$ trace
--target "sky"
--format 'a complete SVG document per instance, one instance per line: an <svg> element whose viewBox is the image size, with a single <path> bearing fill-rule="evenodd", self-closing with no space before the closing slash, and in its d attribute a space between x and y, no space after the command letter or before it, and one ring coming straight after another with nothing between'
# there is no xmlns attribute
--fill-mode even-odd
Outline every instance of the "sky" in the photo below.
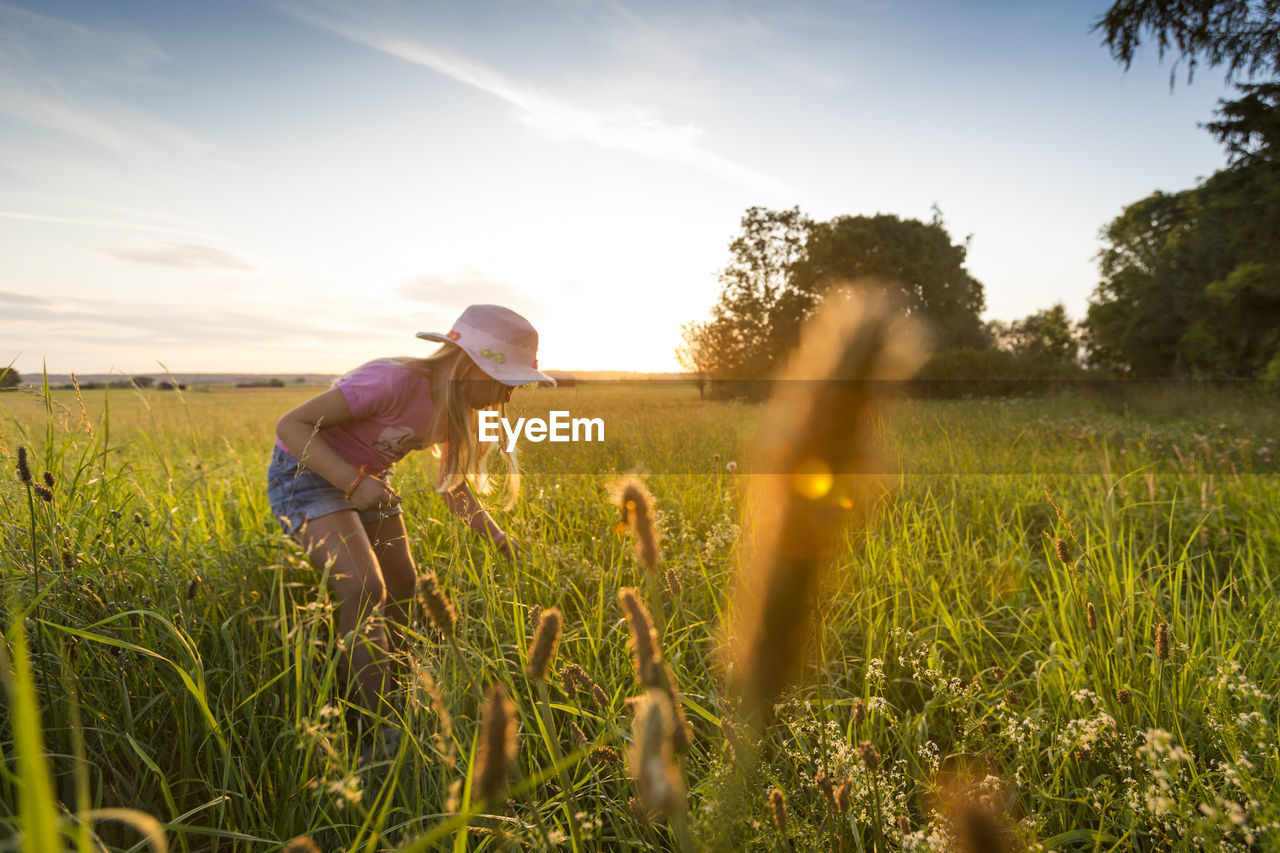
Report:
<svg viewBox="0 0 1280 853"><path fill-rule="evenodd" d="M468 303L499 303L523 313L539 329L544 369L674 371L681 324L707 317L745 209L798 207L815 219L883 212L928 221L936 204L955 242L969 239L967 270L986 287L986 319L1014 319L1061 301L1078 320L1097 282L1098 231L1127 205L1151 193L1188 188L1226 163L1221 147L1200 127L1229 88L1211 69L1170 87L1171 60L1144 49L1127 73L1090 27L1109 4L1047 0L962 4L936 0L805 2L429 2L290 0L195 2L0 2L0 361L26 373L176 372L341 373L375 356L429 354L417 331L445 331Z"/></svg>

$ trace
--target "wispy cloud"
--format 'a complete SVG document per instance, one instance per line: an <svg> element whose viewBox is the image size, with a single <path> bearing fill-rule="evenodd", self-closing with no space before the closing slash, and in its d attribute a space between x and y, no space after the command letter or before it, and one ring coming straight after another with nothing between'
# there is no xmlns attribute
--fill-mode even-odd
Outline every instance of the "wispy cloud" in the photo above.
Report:
<svg viewBox="0 0 1280 853"><path fill-rule="evenodd" d="M56 343L59 335L73 337L79 342L119 345L124 343L167 348L214 345L267 347L336 339L365 329L354 329L331 319L309 320L279 312L230 310L197 304L172 305L130 300L91 299L59 296L46 297L0 290L0 329L16 338L36 332L40 341Z"/></svg>
<svg viewBox="0 0 1280 853"><path fill-rule="evenodd" d="M648 69L662 69L667 80L701 78L727 68L740 79L743 68L770 77L780 83L834 90L846 85L842 76L831 69L835 64L815 52L815 45L840 19L805 5L769 2L699 2L626 4L615 0L603 4L609 13L602 28L615 52L631 58L633 65Z"/></svg>
<svg viewBox="0 0 1280 853"><path fill-rule="evenodd" d="M80 110L53 93L36 91L39 87L10 73L0 70L0 111L18 119L81 138L118 153L127 153L135 149L135 140L132 135L109 123Z"/></svg>
<svg viewBox="0 0 1280 853"><path fill-rule="evenodd" d="M456 272L444 274L425 274L408 279L393 288L393 292L404 299L439 309L453 310L464 301L472 303L492 303L513 306L538 304L529 294L503 282L495 280L472 268L464 268Z"/></svg>
<svg viewBox="0 0 1280 853"><path fill-rule="evenodd" d="M660 118L652 110L630 105L615 105L603 110L583 107L516 80L483 63L396 34L391 27L368 21L341 20L297 3L287 3L281 7L306 22L405 61L428 68L495 97L515 108L518 119L527 126L560 139L581 140L603 148L626 151L664 163L682 163L736 183L764 190L780 189L778 180L708 150L702 143L703 132L695 126L672 124Z"/></svg>
<svg viewBox="0 0 1280 853"><path fill-rule="evenodd" d="M49 304L49 300L43 297L16 293L5 291L0 291L0 306L11 308L21 308L29 306L45 306Z"/></svg>
<svg viewBox="0 0 1280 853"><path fill-rule="evenodd" d="M249 270L254 268L253 264L229 251L209 245L173 242L163 242L148 248L129 249L105 247L98 247L98 251L128 262L146 265L198 269L213 268Z"/></svg>
<svg viewBox="0 0 1280 853"><path fill-rule="evenodd" d="M214 239L206 235L186 229L157 224L117 219L100 219L70 216L44 214L21 211L0 210L0 219L10 219L24 221L129 231L184 237L190 240L207 240Z"/></svg>
<svg viewBox="0 0 1280 853"><path fill-rule="evenodd" d="M0 112L22 121L76 137L119 154L153 153L171 147L192 150L201 147L195 139L181 129L134 111L108 96L109 84L164 85L151 70L169 58L145 35L132 31L87 26L0 3Z"/></svg>

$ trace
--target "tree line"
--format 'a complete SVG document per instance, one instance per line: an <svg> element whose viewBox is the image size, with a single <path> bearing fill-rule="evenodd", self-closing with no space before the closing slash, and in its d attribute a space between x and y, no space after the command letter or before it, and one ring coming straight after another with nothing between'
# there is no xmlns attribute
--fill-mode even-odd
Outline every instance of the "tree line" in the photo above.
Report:
<svg viewBox="0 0 1280 853"><path fill-rule="evenodd" d="M1280 6L1236 0L1118 0L1094 25L1115 58L1127 67L1145 38L1187 63L1189 81L1199 63L1225 67L1239 97L1220 100L1215 119L1202 125L1226 148L1227 165L1196 187L1172 193L1158 191L1129 205L1100 231L1099 280L1082 321L1073 323L1061 302L1013 322L982 322L984 288L964 267L968 241L953 241L937 208L929 222L882 214L815 221L798 209L748 208L729 247L730 260L720 275L721 291L708 319L685 325L677 356L684 367L712 380L746 380L767 377L797 340L799 327L836 281L869 279L888 289L906 311L923 317L934 330L936 355L921 373L927 379L1045 379L1079 377L1280 379L1280 51Z"/></svg>

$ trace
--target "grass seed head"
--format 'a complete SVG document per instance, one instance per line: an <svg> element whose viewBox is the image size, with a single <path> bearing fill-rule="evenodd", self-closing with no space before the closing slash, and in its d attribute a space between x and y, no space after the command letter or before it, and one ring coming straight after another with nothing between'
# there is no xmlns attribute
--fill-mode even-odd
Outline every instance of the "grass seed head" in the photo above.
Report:
<svg viewBox="0 0 1280 853"><path fill-rule="evenodd" d="M188 586L186 592L186 600L190 601L196 594L202 579L198 576L193 577Z"/></svg>
<svg viewBox="0 0 1280 853"><path fill-rule="evenodd" d="M631 632L631 645L637 681L646 688L663 688L662 663L651 618L636 589L631 586L619 590L619 598Z"/></svg>
<svg viewBox="0 0 1280 853"><path fill-rule="evenodd" d="M649 811L670 816L682 813L685 806L685 789L683 779L674 761L671 739L674 721L669 699L661 690L649 689L640 703L633 725L633 744L629 754L630 771L637 784L641 799Z"/></svg>
<svg viewBox="0 0 1280 853"><path fill-rule="evenodd" d="M1127 706L1132 703L1132 696L1130 690L1126 688L1119 688L1116 692L1116 699L1119 704Z"/></svg>
<svg viewBox="0 0 1280 853"><path fill-rule="evenodd" d="M635 477L627 477L615 487L616 501L623 513L623 519L630 528L635 538L635 551L637 559L645 569L652 572L656 570L661 557L660 544L660 535L654 523L654 499L639 479Z"/></svg>
<svg viewBox="0 0 1280 853"><path fill-rule="evenodd" d="M282 853L320 853L320 849L313 838L307 835L295 837L282 848Z"/></svg>
<svg viewBox="0 0 1280 853"><path fill-rule="evenodd" d="M785 834L787 826L787 809L784 793L775 787L770 794L770 802L774 823L778 831Z"/></svg>
<svg viewBox="0 0 1280 853"><path fill-rule="evenodd" d="M562 665L559 675L563 692L570 698L576 696L582 685L580 673L583 677L586 671L576 664L570 663Z"/></svg>
<svg viewBox="0 0 1280 853"><path fill-rule="evenodd" d="M679 598L683 590L683 585L677 572L673 569L668 569L665 573L665 579L668 590L673 599Z"/></svg>
<svg viewBox="0 0 1280 853"><path fill-rule="evenodd" d="M600 689L595 683L595 679L591 678L590 672L586 671L576 663L566 663L563 668L568 670L568 678L573 679L577 685L577 689L593 694ZM606 704L609 699L605 699Z"/></svg>
<svg viewBox="0 0 1280 853"><path fill-rule="evenodd" d="M729 749L731 754L731 758L735 758L742 753L743 742L739 733L734 723L727 717L721 717L721 732Z"/></svg>
<svg viewBox="0 0 1280 853"><path fill-rule="evenodd" d="M838 813L843 813L848 812L851 806L853 782L852 777L846 777L837 789L835 795L835 808Z"/></svg>
<svg viewBox="0 0 1280 853"><path fill-rule="evenodd" d="M27 448L25 446L19 445L17 452L16 472L19 480L26 485L32 484L33 478L29 465Z"/></svg>
<svg viewBox="0 0 1280 853"><path fill-rule="evenodd" d="M541 617L532 644L529 656L527 671L530 678L537 680L545 679L559 643L562 629L562 620L560 611L554 607L542 612Z"/></svg>
<svg viewBox="0 0 1280 853"><path fill-rule="evenodd" d="M855 700L853 708L853 721L855 726L859 726L866 720L866 707L862 699L860 698Z"/></svg>
<svg viewBox="0 0 1280 853"><path fill-rule="evenodd" d="M1091 631L1096 631L1097 625L1096 614L1094 606L1092 602L1088 602L1086 606L1086 626Z"/></svg>
<svg viewBox="0 0 1280 853"><path fill-rule="evenodd" d="M560 677L562 689L568 698L573 698L578 694L580 685L575 673L566 666L561 668L560 673Z"/></svg>
<svg viewBox="0 0 1280 853"><path fill-rule="evenodd" d="M437 577L433 572L423 576L419 581L418 589L419 597L431 620L442 633L450 637L454 635L456 628L456 613L450 600L439 586Z"/></svg>
<svg viewBox="0 0 1280 853"><path fill-rule="evenodd" d="M480 754L477 762L478 768L475 786L480 799L491 803L500 801L505 792L516 754L516 725L515 708L500 684L494 684L487 695L483 710L480 734Z"/></svg>
<svg viewBox="0 0 1280 853"><path fill-rule="evenodd" d="M580 747L585 747L590 743L585 734L575 721L570 721L570 731L575 743Z"/></svg>
<svg viewBox="0 0 1280 853"><path fill-rule="evenodd" d="M592 697L598 708L602 710L609 708L611 704L609 696L602 688L595 684L592 684L591 691Z"/></svg>
<svg viewBox="0 0 1280 853"><path fill-rule="evenodd" d="M622 762L618 752L614 748L607 746L598 746L591 749L590 754L590 758L592 763L597 766L615 766Z"/></svg>
<svg viewBox="0 0 1280 853"><path fill-rule="evenodd" d="M819 771L815 776L815 783L832 812L836 811L835 790L832 782L829 776L823 771Z"/></svg>
<svg viewBox="0 0 1280 853"><path fill-rule="evenodd" d="M528 626L532 629L536 629L540 623L542 610L540 605L535 604L528 609L526 617Z"/></svg>
<svg viewBox="0 0 1280 853"><path fill-rule="evenodd" d="M44 483L47 488L51 490L55 488L56 484L56 477L51 471L44 471L42 477Z"/></svg>
<svg viewBox="0 0 1280 853"><path fill-rule="evenodd" d="M868 740L864 740L859 743L858 752L861 762L866 769L874 773L878 767L880 762L880 755L873 744Z"/></svg>
<svg viewBox="0 0 1280 853"><path fill-rule="evenodd" d="M650 814L638 797L633 796L628 798L628 810L633 820L639 825L643 827L648 827L650 822Z"/></svg>
<svg viewBox="0 0 1280 853"><path fill-rule="evenodd" d="M1069 546L1064 538L1059 537L1055 540L1054 545L1056 553L1061 562L1069 565L1072 561Z"/></svg>
<svg viewBox="0 0 1280 853"><path fill-rule="evenodd" d="M445 701L443 693L431 672L426 666L415 666L414 687L414 698L419 705L429 704L436 714L436 732L431 736L445 764L450 767L455 766L457 749L453 736L453 720L451 712ZM457 810L452 808L448 811Z"/></svg>
<svg viewBox="0 0 1280 853"><path fill-rule="evenodd" d="M461 803L461 793L462 785L464 780L460 779L455 779L448 784L447 793L444 804L444 810L448 813L453 813L458 811Z"/></svg>
<svg viewBox="0 0 1280 853"><path fill-rule="evenodd" d="M37 484L33 488L37 496L39 496L43 501L51 503L54 498L54 494L52 490L47 488L42 485Z"/></svg>
<svg viewBox="0 0 1280 853"><path fill-rule="evenodd" d="M1168 659L1170 652L1170 628L1167 622L1163 621L1158 624L1156 631L1156 656L1162 662Z"/></svg>
<svg viewBox="0 0 1280 853"><path fill-rule="evenodd" d="M662 681L661 688L666 694L672 709L674 721L672 740L675 751L683 755L689 751L693 742L692 728L683 709L673 671L669 665L663 663L661 667Z"/></svg>

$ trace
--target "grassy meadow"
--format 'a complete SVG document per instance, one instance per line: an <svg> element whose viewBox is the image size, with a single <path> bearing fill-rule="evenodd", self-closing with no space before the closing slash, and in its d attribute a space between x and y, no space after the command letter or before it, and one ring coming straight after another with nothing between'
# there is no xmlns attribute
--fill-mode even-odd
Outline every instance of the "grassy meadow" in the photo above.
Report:
<svg viewBox="0 0 1280 853"><path fill-rule="evenodd" d="M820 599L821 623L800 684L787 693L759 737L735 724L720 629L732 607L747 457L759 406L702 400L688 384L589 385L517 392L520 413L561 409L606 420L604 444L523 445L523 490L512 508L493 512L521 546L511 564L450 516L432 489L433 459L421 452L398 465L397 478L419 571L435 573L458 613L452 642L422 620L413 625L411 673L398 696L405 736L393 757L360 763L337 673L331 597L321 578L271 518L264 481L276 418L319 388L0 394L0 621L5 632L7 709L0 733L0 850L33 848L56 821L66 848L126 850L209 850L273 850L308 834L322 850L672 849L679 843L672 825L635 807L626 758L633 724L626 700L638 694L619 589L637 586L654 615L694 738L679 766L687 787L687 837L711 849L955 850L962 826L945 793L960 780L996 804L1010 827L995 850L1259 850L1280 847L1280 464L1280 402L1228 392L1149 391L1004 400L902 401L879 429L899 475L864 530L846 533ZM481 692L500 682L516 707L518 750L505 805L475 801ZM663 554L658 576L646 577L609 494L615 479L638 472L655 499ZM595 695L526 676L533 607L563 612L563 633L552 668L577 663L602 690ZM14 475L18 446L28 447L37 486L46 470L56 479L47 502ZM842 788L838 803L820 790L819 772ZM786 801L781 829L769 797L776 788Z"/></svg>

